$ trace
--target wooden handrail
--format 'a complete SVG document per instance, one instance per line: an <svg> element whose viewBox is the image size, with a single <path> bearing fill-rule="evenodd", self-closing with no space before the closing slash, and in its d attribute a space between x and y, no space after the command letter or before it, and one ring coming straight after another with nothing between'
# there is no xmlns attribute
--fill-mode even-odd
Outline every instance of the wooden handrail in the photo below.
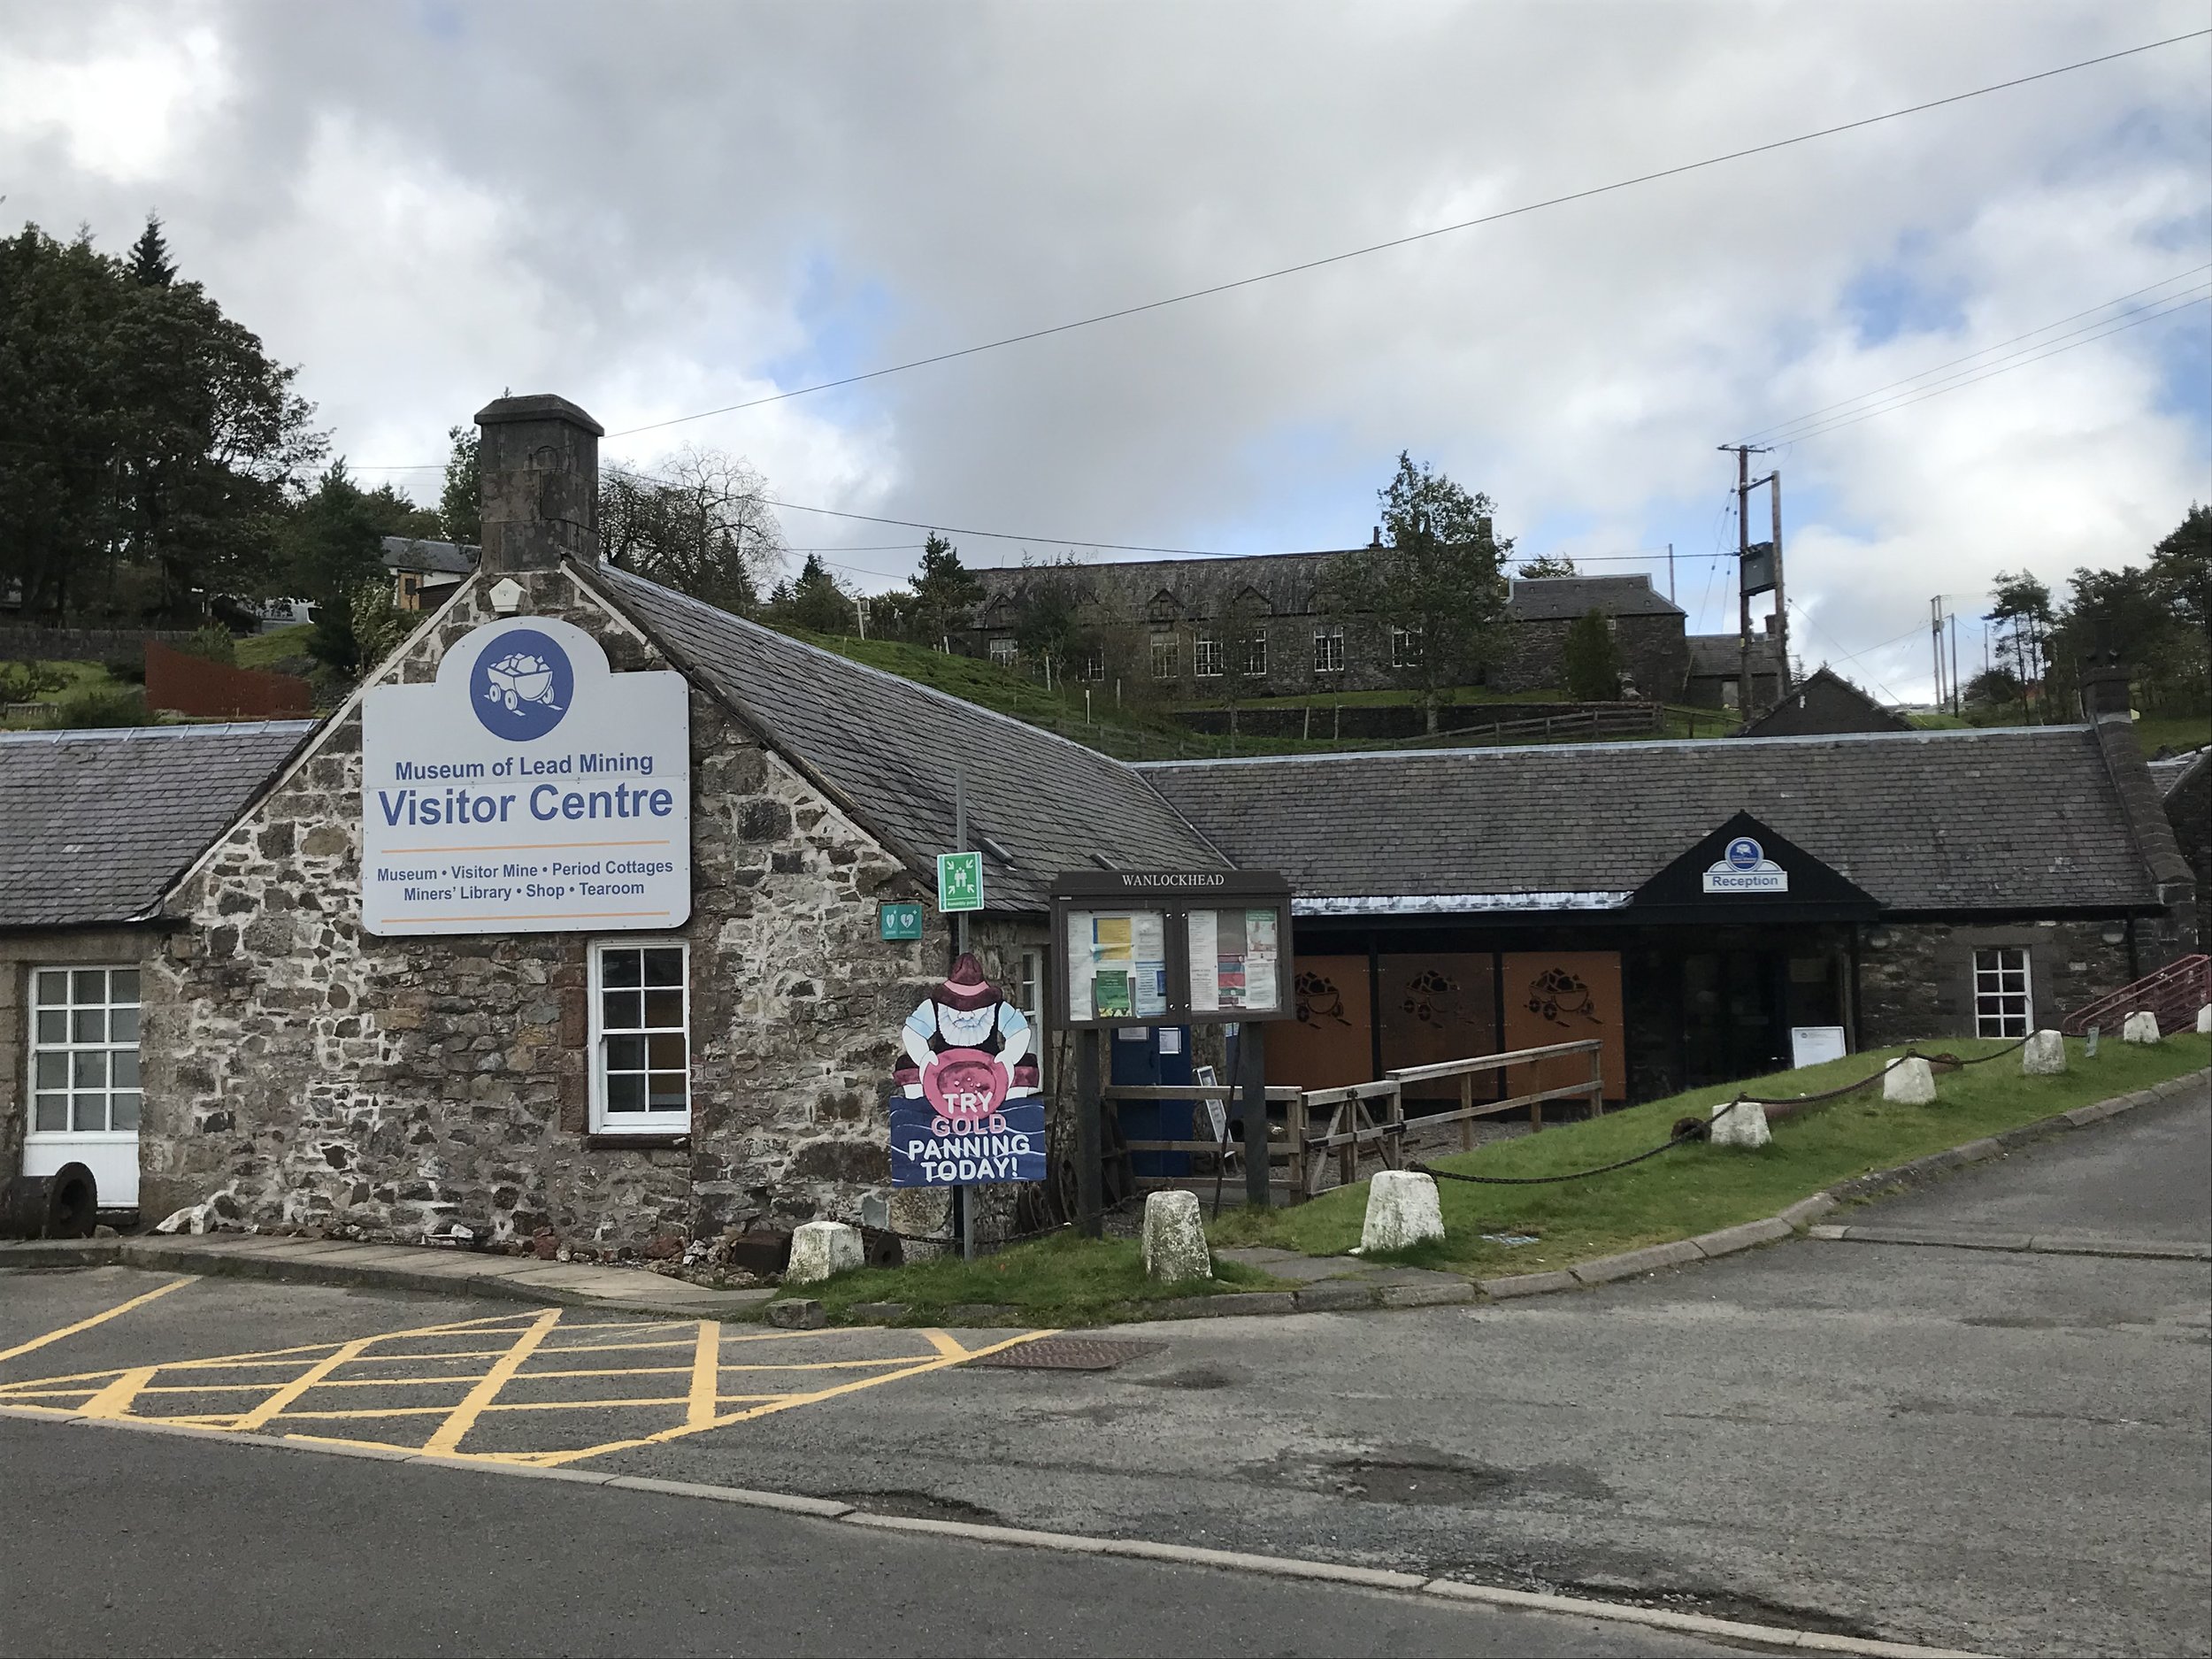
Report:
<svg viewBox="0 0 2212 1659"><path fill-rule="evenodd" d="M1329 1107L1356 1101L1366 1101L1388 1098L1399 1093L1400 1084L1394 1078L1387 1078L1383 1080L1305 1092L1304 1097L1308 1107Z"/></svg>
<svg viewBox="0 0 2212 1659"><path fill-rule="evenodd" d="M1399 1083L1418 1082L1471 1074L1553 1057L1602 1050L1602 1041L1591 1038L1487 1056L1387 1070L1385 1078Z"/></svg>
<svg viewBox="0 0 2212 1659"><path fill-rule="evenodd" d="M1241 1091L1230 1085L1202 1085L1194 1084L1176 1086L1107 1086L1100 1091L1103 1099L1117 1101L1163 1101L1217 1100L1233 1102ZM1269 1103L1286 1103L1297 1098L1302 1091L1292 1086L1269 1086L1264 1092Z"/></svg>

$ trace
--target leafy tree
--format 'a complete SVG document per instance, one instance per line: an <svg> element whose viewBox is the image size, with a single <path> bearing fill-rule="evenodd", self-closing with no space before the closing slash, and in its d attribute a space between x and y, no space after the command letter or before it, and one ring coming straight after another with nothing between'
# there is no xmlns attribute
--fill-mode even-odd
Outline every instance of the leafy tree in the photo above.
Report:
<svg viewBox="0 0 2212 1659"><path fill-rule="evenodd" d="M387 484L365 491L351 479L342 458L326 469L289 513L280 533L280 581L283 593L310 601L313 628L307 649L333 683L350 685L375 658L355 629L356 597L365 588L388 589L381 543L384 535L419 536L436 528L435 518Z"/></svg>
<svg viewBox="0 0 2212 1659"><path fill-rule="evenodd" d="M765 480L744 461L713 449L687 449L657 463L653 476L611 469L602 478L599 507L601 545L609 562L728 611L749 614L758 608L759 578L780 565L786 547L780 525L764 498Z"/></svg>
<svg viewBox="0 0 2212 1659"><path fill-rule="evenodd" d="M770 597L768 618L779 626L821 634L845 634L856 631L857 615L850 592L834 577L816 554L809 553L796 579L779 585Z"/></svg>
<svg viewBox="0 0 2212 1659"><path fill-rule="evenodd" d="M1612 701L1619 698L1621 688L1620 664L1609 620L1601 611L1592 609L1568 628L1563 645L1564 670L1570 695L1578 701Z"/></svg>
<svg viewBox="0 0 2212 1659"><path fill-rule="evenodd" d="M1091 595L1079 561L1072 557L1033 565L1017 593L1012 630L1019 654L1040 669L1048 684L1065 678L1069 663L1096 643L1095 630L1091 626L1085 611Z"/></svg>
<svg viewBox="0 0 2212 1659"><path fill-rule="evenodd" d="M2029 572L2012 573L2001 571L1995 579L1995 606L1981 619L1998 625L2000 660L2009 653L2013 672L2023 691L2024 705L2035 695L2044 677L2047 640L2054 618L2049 588Z"/></svg>
<svg viewBox="0 0 2212 1659"><path fill-rule="evenodd" d="M1517 576L1526 580L1572 577L1578 574L1578 570L1571 557L1563 554L1544 554L1524 560L1518 566Z"/></svg>
<svg viewBox="0 0 2212 1659"><path fill-rule="evenodd" d="M236 665L235 639L227 627L210 626L196 630L176 645L176 649L185 653L228 665Z"/></svg>
<svg viewBox="0 0 2212 1659"><path fill-rule="evenodd" d="M2154 546L2149 573L2152 588L2170 615L2201 643L2212 634L2212 508L2193 503L2180 526Z"/></svg>
<svg viewBox="0 0 2212 1659"><path fill-rule="evenodd" d="M1995 710L2019 703L2022 699L2022 686L2017 677L2010 669L1993 667L1972 677L1965 685L1963 695L1967 708L1984 710Z"/></svg>
<svg viewBox="0 0 2212 1659"><path fill-rule="evenodd" d="M272 362L253 333L227 317L198 283L180 280L157 221L150 221L127 261L97 252L86 234L64 246L31 224L0 245L0 583L20 583L29 613L57 619L72 614L196 620L217 592L254 591L267 579L289 479L321 457L325 441L309 426L311 408L291 389L297 371Z"/></svg>
<svg viewBox="0 0 2212 1659"><path fill-rule="evenodd" d="M949 639L983 597L983 585L961 562L956 548L940 534L933 531L926 537L918 571L908 581L913 595L905 618L907 636L932 649L949 649Z"/></svg>
<svg viewBox="0 0 2212 1659"><path fill-rule="evenodd" d="M448 430L451 447L444 472L438 511L439 534L445 540L461 545L481 545L480 433L473 426L456 426Z"/></svg>
<svg viewBox="0 0 2212 1659"><path fill-rule="evenodd" d="M1382 510L1383 545L1348 555L1339 565L1333 595L1350 611L1371 612L1385 629L1397 630L1415 649L1400 654L1389 669L1394 681L1418 692L1432 728L1444 688L1473 681L1486 660L1504 611L1508 587L1501 571L1513 543L1493 534L1494 504L1486 495L1471 492L1402 451L1395 474L1377 495Z"/></svg>

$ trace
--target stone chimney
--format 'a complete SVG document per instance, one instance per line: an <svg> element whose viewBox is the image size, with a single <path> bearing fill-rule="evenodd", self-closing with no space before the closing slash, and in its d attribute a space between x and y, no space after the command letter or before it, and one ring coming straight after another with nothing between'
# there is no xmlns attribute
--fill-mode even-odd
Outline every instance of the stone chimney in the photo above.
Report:
<svg viewBox="0 0 2212 1659"><path fill-rule="evenodd" d="M479 411L482 550L480 569L490 577L556 569L565 557L595 565L600 555L596 531L597 444L604 430L580 408L557 395L543 394L499 398Z"/></svg>
<svg viewBox="0 0 2212 1659"><path fill-rule="evenodd" d="M2093 726L2112 718L2125 723L2131 719L2131 686L2130 671L2117 660L2116 654L2099 654L2085 660L2078 676L2085 720Z"/></svg>

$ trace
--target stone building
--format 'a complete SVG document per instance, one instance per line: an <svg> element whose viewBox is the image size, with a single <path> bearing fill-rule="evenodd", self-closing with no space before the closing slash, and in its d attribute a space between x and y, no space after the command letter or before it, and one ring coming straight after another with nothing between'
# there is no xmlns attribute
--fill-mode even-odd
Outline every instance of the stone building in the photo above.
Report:
<svg viewBox="0 0 2212 1659"><path fill-rule="evenodd" d="M1695 707L1735 710L1740 707L1744 648L1739 635L1732 634L1694 634L1686 639L1687 666L1682 701ZM1755 635L1748 647L1755 709L1771 709L1781 696L1779 656L1770 635Z"/></svg>
<svg viewBox="0 0 2212 1659"><path fill-rule="evenodd" d="M1400 683L1394 671L1412 644L1374 613L1348 607L1336 592L1335 573L1357 551L1338 550L1231 557L982 569L973 572L985 592L960 642L965 653L1010 664L1020 656L1017 636L1025 591L1039 583L1065 584L1089 638L1067 672L1094 683L1117 680L1172 701L1203 702L1382 689ZM1688 664L1684 612L1651 588L1647 574L1512 580L1495 662L1486 666L1479 683L1502 692L1556 689L1564 686L1563 644L1568 626L1594 609L1612 622L1626 680L1645 698L1678 699Z"/></svg>
<svg viewBox="0 0 2212 1659"><path fill-rule="evenodd" d="M1795 686L1779 702L1747 725L1739 735L1758 737L1837 734L1911 730L1910 723L1894 710L1883 707L1864 691L1824 665Z"/></svg>
<svg viewBox="0 0 2212 1659"><path fill-rule="evenodd" d="M653 1253L744 1224L887 1212L903 1232L941 1225L943 1194L890 1189L886 1100L902 1022L948 967L948 923L925 902L918 938L890 926L882 906L922 900L962 804L986 881L970 944L1042 1034L1047 1092L1064 1100L1071 1078L1047 947L1049 883L1066 870L1280 870L1291 880L1299 1012L1267 1044L1275 1079L1316 1087L1374 1077L1378 1067L1595 1037L1609 1099L1639 1099L1786 1064L1801 1029L1855 1048L1916 1036L2016 1035L2194 948L2195 887L2127 722L2125 681L2108 670L2085 677L2086 726L1312 757L1136 766L791 639L597 562L591 527L598 428L562 399L530 396L482 411L483 561L342 709L319 724L0 739L0 1171L37 1146L36 1113L97 1107L109 1159L135 1156L142 1213L200 1225L292 1226L391 1240L533 1238ZM450 741L510 756L483 778L436 758Z"/></svg>

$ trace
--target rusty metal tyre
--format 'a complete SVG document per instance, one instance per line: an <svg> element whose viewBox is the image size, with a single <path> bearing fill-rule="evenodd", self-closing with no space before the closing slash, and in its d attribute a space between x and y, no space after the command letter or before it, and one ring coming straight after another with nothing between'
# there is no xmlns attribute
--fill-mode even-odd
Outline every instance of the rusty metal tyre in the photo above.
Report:
<svg viewBox="0 0 2212 1659"><path fill-rule="evenodd" d="M0 1237L58 1239L85 1238L92 1235L97 1218L97 1187L93 1173L81 1163L71 1163L49 1176L17 1176L0 1189Z"/></svg>

